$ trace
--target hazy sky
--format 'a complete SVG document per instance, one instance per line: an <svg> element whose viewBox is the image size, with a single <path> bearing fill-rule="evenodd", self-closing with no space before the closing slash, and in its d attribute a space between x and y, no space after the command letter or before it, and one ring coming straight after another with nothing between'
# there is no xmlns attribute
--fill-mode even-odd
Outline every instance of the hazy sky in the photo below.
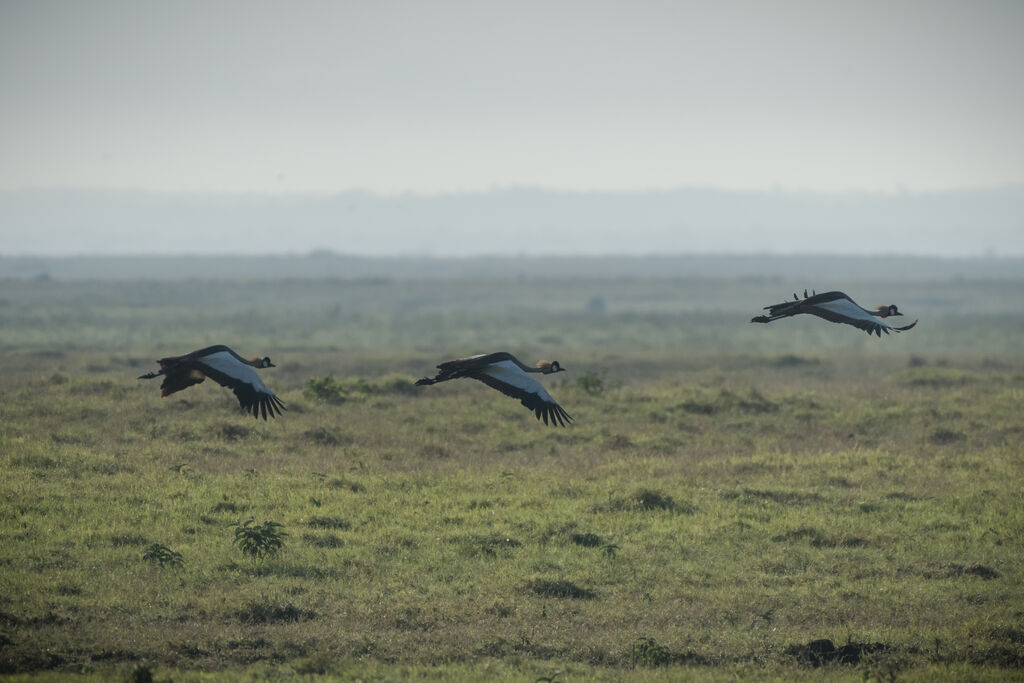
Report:
<svg viewBox="0 0 1024 683"><path fill-rule="evenodd" d="M312 2L210 1L0 1L0 190L43 187L136 188L160 191L307 193L361 188L385 193L474 191L515 185L575 190L631 190L693 186L741 189L913 191L1024 184L1024 2L912 0L665 1L356 1Z"/></svg>

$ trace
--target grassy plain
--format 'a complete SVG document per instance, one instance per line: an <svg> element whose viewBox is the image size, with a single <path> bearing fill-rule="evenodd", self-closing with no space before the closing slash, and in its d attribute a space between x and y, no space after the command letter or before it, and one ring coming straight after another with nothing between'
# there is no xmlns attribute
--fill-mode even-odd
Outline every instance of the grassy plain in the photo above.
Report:
<svg viewBox="0 0 1024 683"><path fill-rule="evenodd" d="M754 326L745 321L794 285L759 281L530 281L518 282L327 281L131 283L5 282L0 305L0 668L16 677L145 675L177 680L284 678L309 674L335 679L699 680L991 680L1020 679L1024 660L1024 423L1023 282L904 284L894 299L880 283L865 284L867 303L896 303L923 321L910 333L882 339L813 319ZM262 374L290 408L279 421L258 422L239 414L233 395L209 382L162 401L156 383L135 380L158 356L224 342L244 353L269 354L279 366ZM471 381L416 389L410 383L450 356L499 349L558 360L570 370L546 384L576 422L567 429L546 428L515 402ZM250 558L234 543L236 526L250 519L283 524L283 548L272 557ZM155 544L180 555L180 562L143 558Z"/></svg>

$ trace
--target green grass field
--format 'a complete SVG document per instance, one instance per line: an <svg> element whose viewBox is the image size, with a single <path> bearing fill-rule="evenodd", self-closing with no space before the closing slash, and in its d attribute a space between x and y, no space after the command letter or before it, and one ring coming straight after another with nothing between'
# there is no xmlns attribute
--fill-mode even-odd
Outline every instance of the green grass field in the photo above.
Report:
<svg viewBox="0 0 1024 683"><path fill-rule="evenodd" d="M1024 679L1024 351L1024 282L903 284L865 283L856 296L864 305L895 302L922 323L909 333L880 339L815 319L750 326L749 317L795 288L790 282L638 280L610 281L435 282L334 281L119 283L7 281L0 293L0 669L14 680L84 677L170 680L275 680L307 675L339 680L994 680ZM227 343L243 354L269 354L278 367L260 372L289 408L280 420L266 422L242 415L231 392L208 382L163 400L156 381L136 381L158 358L213 343ZM545 427L516 402L468 379L420 389L410 384L445 359L495 349L558 360L570 371L543 381L576 422L566 429ZM261 556L246 553L236 533L277 522L254 539L282 543Z"/></svg>

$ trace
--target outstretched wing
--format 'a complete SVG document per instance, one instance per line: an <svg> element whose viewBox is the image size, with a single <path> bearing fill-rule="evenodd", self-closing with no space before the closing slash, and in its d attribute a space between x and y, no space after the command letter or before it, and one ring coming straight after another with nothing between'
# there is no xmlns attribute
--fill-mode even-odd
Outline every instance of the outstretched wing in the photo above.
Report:
<svg viewBox="0 0 1024 683"><path fill-rule="evenodd" d="M417 381L415 385L427 385L464 377L473 377L474 373L481 370L494 363L506 360L513 360L513 356L505 351L488 354L479 354L472 356L444 362L436 366L439 372L434 378L424 378Z"/></svg>
<svg viewBox="0 0 1024 683"><path fill-rule="evenodd" d="M882 332L888 334L892 330L899 331L864 309L848 298L840 298L835 300L802 304L803 312L812 314L835 323L845 323L880 337Z"/></svg>
<svg viewBox="0 0 1024 683"><path fill-rule="evenodd" d="M535 413L536 417L548 424L564 426L573 420L550 395L543 386L511 361L504 360L480 369L468 375L509 396L520 400L523 405Z"/></svg>
<svg viewBox="0 0 1024 683"><path fill-rule="evenodd" d="M809 297L799 298L794 294L793 300L771 305L764 307L764 310L768 310L771 317L779 317L789 315L794 315L808 311L804 310L807 306L817 305L842 299L850 300L846 294L840 291L832 291L819 294L816 293Z"/></svg>
<svg viewBox="0 0 1024 683"><path fill-rule="evenodd" d="M268 413L272 418L286 409L281 401L267 388L253 368L240 362L228 352L221 352L203 358L194 362L204 374L221 385L231 389L238 399L242 408L257 418L261 415L266 421Z"/></svg>
<svg viewBox="0 0 1024 683"><path fill-rule="evenodd" d="M512 360L514 357L507 352L497 352L488 354L479 354L442 363L436 367L444 374L462 371L468 371L484 367L504 361Z"/></svg>

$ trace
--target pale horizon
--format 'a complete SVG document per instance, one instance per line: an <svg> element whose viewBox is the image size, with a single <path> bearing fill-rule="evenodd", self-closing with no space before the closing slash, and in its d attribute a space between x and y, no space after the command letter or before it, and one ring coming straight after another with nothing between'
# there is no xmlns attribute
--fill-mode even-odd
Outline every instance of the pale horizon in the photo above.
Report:
<svg viewBox="0 0 1024 683"><path fill-rule="evenodd" d="M807 253L1024 254L1024 3L1009 0L824 3L811 0L697 2L667 0L482 3L463 0L354 2L319 0L140 3L127 0L0 2L0 254L157 253L302 253L319 248L362 255L523 253L542 254L749 252Z"/></svg>

